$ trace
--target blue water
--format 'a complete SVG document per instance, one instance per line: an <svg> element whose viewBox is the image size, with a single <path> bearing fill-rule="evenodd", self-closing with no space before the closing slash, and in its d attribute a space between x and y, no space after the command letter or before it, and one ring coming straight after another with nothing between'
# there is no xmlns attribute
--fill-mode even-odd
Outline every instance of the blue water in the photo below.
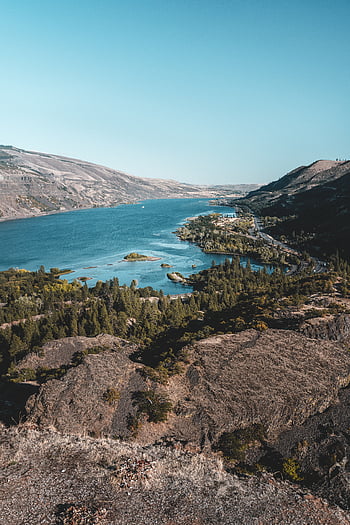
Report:
<svg viewBox="0 0 350 525"><path fill-rule="evenodd" d="M134 205L123 205L113 208L98 208L10 221L0 223L0 271L13 267L37 270L42 264L47 269L54 267L73 269L74 273L65 276L69 280L80 277L91 277L87 285L93 285L98 280L106 280L117 276L121 284L130 284L131 280L136 279L140 287L151 286L168 294L182 293L191 289L180 284L169 281L166 274L171 271L177 271L186 276L211 266L212 259L219 263L228 256L222 255L205 254L196 246L187 242L180 241L173 232L189 217L215 212L232 212L232 209L210 205L207 199L164 199L162 200L148 200ZM132 251L162 259L150 262L124 262L123 257ZM173 269L159 267L161 263L169 263ZM87 269L90 265L96 267Z"/></svg>

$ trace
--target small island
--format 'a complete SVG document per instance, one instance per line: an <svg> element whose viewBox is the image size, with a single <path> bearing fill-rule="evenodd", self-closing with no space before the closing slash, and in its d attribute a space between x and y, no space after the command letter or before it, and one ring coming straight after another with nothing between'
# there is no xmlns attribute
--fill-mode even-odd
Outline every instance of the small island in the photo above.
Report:
<svg viewBox="0 0 350 525"><path fill-rule="evenodd" d="M140 254L136 252L131 252L133 253L130 253L124 257L124 260L129 262L142 261L154 261L162 259L159 257L148 256Z"/></svg>
<svg viewBox="0 0 350 525"><path fill-rule="evenodd" d="M166 263L162 263L160 266L163 268L170 268L173 266L171 265Z"/></svg>

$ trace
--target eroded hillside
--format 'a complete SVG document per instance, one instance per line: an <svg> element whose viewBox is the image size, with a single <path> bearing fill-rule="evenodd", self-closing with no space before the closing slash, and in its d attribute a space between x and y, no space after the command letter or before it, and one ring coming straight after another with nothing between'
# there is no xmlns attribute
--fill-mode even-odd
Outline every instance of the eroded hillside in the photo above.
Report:
<svg viewBox="0 0 350 525"><path fill-rule="evenodd" d="M226 194L245 193L258 185L216 186L204 186L185 184L171 180L142 178L133 176L110 168L79 160L55 155L23 150L9 146L0 146L0 216L4 218L10 218L34 216L42 213L66 211L83 208L114 206L121 203L134 202L141 199L198 197L213 197Z"/></svg>
<svg viewBox="0 0 350 525"><path fill-rule="evenodd" d="M311 166L297 168L280 179L260 188L236 203L249 207L264 218L263 223L272 235L287 238L289 244L303 250L305 249L321 257L328 256L338 252L344 257L349 257L350 221L350 161L323 161L315 161Z"/></svg>

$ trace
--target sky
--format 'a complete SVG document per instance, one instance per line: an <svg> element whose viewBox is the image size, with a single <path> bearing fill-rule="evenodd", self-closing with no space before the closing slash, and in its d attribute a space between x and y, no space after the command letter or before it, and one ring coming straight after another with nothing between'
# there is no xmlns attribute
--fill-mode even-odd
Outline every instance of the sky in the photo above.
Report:
<svg viewBox="0 0 350 525"><path fill-rule="evenodd" d="M0 0L0 143L26 149L69 156L105 165L137 176L173 179L185 182L211 184L264 183L276 179L298 166L308 164L318 159L350 158L350 0L112 0L8 1Z"/></svg>

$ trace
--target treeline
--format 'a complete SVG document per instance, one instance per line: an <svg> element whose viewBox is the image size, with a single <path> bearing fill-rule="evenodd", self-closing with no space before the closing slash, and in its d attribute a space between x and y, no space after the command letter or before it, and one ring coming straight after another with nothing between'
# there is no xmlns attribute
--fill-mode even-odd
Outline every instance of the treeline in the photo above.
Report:
<svg viewBox="0 0 350 525"><path fill-rule="evenodd" d="M289 276L278 268L270 275L264 270L253 272L249 263L245 269L240 264L240 259L236 258L192 276L194 292L190 297L173 299L149 287L138 289L134 281L129 287L119 285L118 279L97 283L92 289L75 281L71 283L57 278L56 272L46 273L42 267L37 273L11 269L0 273L0 325L0 370L3 376L14 373L17 362L29 352L40 352L40 347L50 340L70 336L95 336L100 333L107 333L126 338L139 344L140 352L135 358L150 366L149 374L154 374L161 380L174 373L178 372L186 358L183 349L187 344L215 333L235 332L251 327L264 330L273 319L273 314L281 305L302 303L311 293L331 291L338 276L334 273L317 275L305 272L295 276Z"/></svg>

